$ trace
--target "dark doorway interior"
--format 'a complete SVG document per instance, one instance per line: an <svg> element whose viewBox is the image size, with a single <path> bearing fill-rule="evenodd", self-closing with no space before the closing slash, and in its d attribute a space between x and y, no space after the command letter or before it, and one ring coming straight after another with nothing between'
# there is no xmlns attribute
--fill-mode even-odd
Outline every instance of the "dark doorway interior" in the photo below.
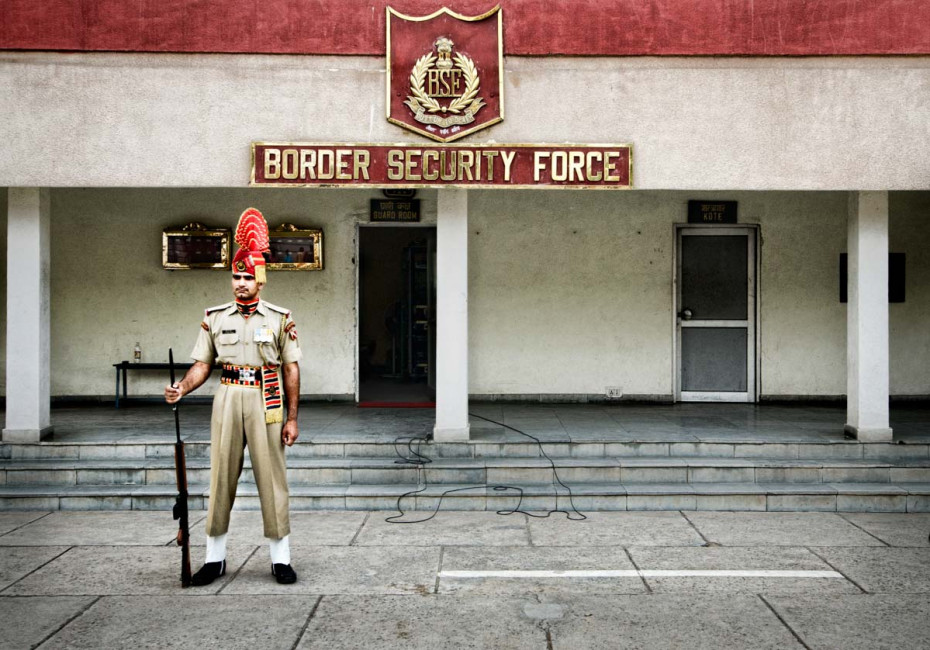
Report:
<svg viewBox="0 0 930 650"><path fill-rule="evenodd" d="M426 227L362 227L359 232L359 406L424 406L434 401L435 315L435 229Z"/></svg>

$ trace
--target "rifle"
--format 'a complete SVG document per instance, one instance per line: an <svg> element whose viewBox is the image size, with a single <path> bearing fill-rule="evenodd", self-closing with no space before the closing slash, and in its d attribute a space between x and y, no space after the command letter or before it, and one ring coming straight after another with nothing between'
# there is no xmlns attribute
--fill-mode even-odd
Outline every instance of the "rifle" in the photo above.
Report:
<svg viewBox="0 0 930 650"><path fill-rule="evenodd" d="M181 577L182 587L186 588L190 586L191 580L190 546L188 500L188 490L184 444L180 436L180 429L178 407L178 403L174 403L173 408L176 430L175 457L178 496L173 509L173 518L179 521L179 530L177 534L177 544L182 547L182 562ZM175 375L173 359L173 350L169 347L169 361L171 386L175 386Z"/></svg>

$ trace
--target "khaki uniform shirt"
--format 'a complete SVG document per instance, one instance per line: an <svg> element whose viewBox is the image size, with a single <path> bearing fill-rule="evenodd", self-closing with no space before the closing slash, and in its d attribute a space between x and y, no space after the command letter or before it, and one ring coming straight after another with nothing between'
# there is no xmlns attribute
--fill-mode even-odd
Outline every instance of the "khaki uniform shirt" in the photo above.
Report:
<svg viewBox="0 0 930 650"><path fill-rule="evenodd" d="M214 362L256 367L263 366L278 366L302 360L302 353L298 344L296 328L288 310L260 300L255 312L248 318L244 318L238 311L234 302L207 309L198 338L191 356L194 360L213 365Z"/></svg>

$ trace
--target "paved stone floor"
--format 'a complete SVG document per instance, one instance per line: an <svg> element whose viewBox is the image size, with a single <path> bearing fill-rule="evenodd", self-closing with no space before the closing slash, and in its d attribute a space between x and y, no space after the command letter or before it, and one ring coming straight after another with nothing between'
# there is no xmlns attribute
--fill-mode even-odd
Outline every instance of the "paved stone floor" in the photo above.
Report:
<svg viewBox="0 0 930 650"><path fill-rule="evenodd" d="M472 440L521 440L519 435L481 418L487 418L513 427L549 442L620 441L736 441L822 442L843 440L846 412L844 407L801 404L714 404L684 403L671 405L617 404L560 404L471 402ZM399 436L425 435L433 429L435 415L432 409L361 409L350 403L311 403L300 406L301 442L390 441ZM173 413L164 403L130 402L118 410L109 405L52 409L51 418L55 430L52 442L145 442L172 441L175 435ZM922 403L896 405L891 411L891 421L896 442L930 442L930 407ZM188 440L209 440L210 405L200 402L181 405L182 437Z"/></svg>
<svg viewBox="0 0 930 650"><path fill-rule="evenodd" d="M235 511L231 525L228 574L209 587L182 589L179 582L180 551L172 542L176 526L167 512L0 512L0 648L426 648L561 649L598 648L930 648L930 514L655 512L590 513L585 521L571 521L558 513L547 519L479 512L440 512L430 521L405 525L387 523L385 512L311 512L292 515L292 562L300 577L296 585L279 586L270 575L268 550L262 539L260 512ZM197 512L193 528L195 570L203 557L203 517Z"/></svg>

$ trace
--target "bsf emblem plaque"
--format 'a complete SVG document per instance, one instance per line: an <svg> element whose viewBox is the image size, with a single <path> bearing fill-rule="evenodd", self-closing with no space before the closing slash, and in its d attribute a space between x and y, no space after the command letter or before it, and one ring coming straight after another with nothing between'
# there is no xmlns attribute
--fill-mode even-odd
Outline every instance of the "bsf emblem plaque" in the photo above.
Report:
<svg viewBox="0 0 930 650"><path fill-rule="evenodd" d="M502 13L499 6L482 15L468 17L443 8L427 16L415 17L399 13L391 7L387 7L387 120L392 123L440 142L451 142L503 120L503 76Z"/></svg>

